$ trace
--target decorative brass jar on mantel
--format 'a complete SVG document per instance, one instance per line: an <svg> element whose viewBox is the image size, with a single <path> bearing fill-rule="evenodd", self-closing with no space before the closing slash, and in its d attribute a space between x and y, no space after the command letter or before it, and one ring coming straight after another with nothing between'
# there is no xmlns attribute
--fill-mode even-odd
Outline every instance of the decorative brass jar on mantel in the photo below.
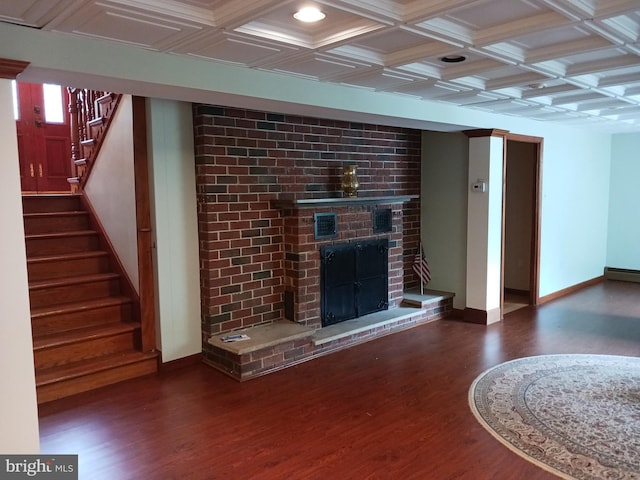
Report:
<svg viewBox="0 0 640 480"><path fill-rule="evenodd" d="M357 175L357 165L349 165L343 167L342 188L344 193L344 197L357 197L357 193L359 186Z"/></svg>

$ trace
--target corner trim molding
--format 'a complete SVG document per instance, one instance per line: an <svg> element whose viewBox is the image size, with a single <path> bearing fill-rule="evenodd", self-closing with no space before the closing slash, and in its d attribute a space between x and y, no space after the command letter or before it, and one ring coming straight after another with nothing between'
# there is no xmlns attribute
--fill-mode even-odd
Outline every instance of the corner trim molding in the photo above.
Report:
<svg viewBox="0 0 640 480"><path fill-rule="evenodd" d="M585 288L599 283L604 280L604 276L599 276L594 278L574 285L539 298L538 305L540 305L556 299L578 291Z"/></svg>
<svg viewBox="0 0 640 480"><path fill-rule="evenodd" d="M505 137L509 134L509 130L493 129L475 129L471 130L467 130L462 132L469 138L480 137Z"/></svg>
<svg viewBox="0 0 640 480"><path fill-rule="evenodd" d="M469 323L485 325L487 324L488 312L484 310L476 309L468 307L465 307L462 318L465 322Z"/></svg>
<svg viewBox="0 0 640 480"><path fill-rule="evenodd" d="M203 353L198 353L194 354L183 357L163 363L161 359L162 357L162 352L159 351L159 371L164 373L165 372L172 372L184 368L203 363Z"/></svg>
<svg viewBox="0 0 640 480"><path fill-rule="evenodd" d="M25 68L31 63L28 62L3 58L0 58L0 78L14 80L21 73L25 70Z"/></svg>
<svg viewBox="0 0 640 480"><path fill-rule="evenodd" d="M488 310L483 310L467 307L465 307L462 318L464 322L476 324L486 325L490 325L494 323L498 322L502 320L500 307Z"/></svg>

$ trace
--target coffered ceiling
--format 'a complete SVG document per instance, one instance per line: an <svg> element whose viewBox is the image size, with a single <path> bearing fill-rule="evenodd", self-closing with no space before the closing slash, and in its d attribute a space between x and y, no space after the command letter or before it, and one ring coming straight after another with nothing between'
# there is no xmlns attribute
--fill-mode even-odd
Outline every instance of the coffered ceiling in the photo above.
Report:
<svg viewBox="0 0 640 480"><path fill-rule="evenodd" d="M0 20L24 26L123 43L140 48L203 59L343 85L464 106L485 111L571 124L599 124L640 131L640 0L218 0L23 0L0 2ZM317 6L327 18L311 25L292 18L293 13L307 4ZM442 59L458 57L464 61L446 63Z"/></svg>

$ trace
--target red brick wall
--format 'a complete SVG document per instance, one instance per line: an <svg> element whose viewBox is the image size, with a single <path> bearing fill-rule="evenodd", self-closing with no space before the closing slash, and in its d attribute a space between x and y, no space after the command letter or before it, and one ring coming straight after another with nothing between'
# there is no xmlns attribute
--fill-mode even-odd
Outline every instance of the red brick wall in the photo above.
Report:
<svg viewBox="0 0 640 480"><path fill-rule="evenodd" d="M244 326L271 322L283 317L283 293L287 282L285 274L285 215L271 201L278 199L290 199L340 197L341 168L348 163L358 165L359 196L419 195L420 186L420 132L416 130L278 114L197 104L194 111L203 337ZM419 200L413 200L402 207L402 250L389 253L402 257L405 287L415 283L410 266L419 242Z"/></svg>

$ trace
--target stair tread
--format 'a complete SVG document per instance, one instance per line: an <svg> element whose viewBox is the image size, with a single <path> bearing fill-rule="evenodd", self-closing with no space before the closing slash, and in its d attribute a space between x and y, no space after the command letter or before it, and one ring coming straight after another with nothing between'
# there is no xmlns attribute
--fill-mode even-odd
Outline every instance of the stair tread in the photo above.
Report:
<svg viewBox="0 0 640 480"><path fill-rule="evenodd" d="M46 193L28 194L22 194L23 199L27 198L34 199L38 199L42 200L54 198L82 198L82 194L66 193Z"/></svg>
<svg viewBox="0 0 640 480"><path fill-rule="evenodd" d="M89 212L81 210L61 210L63 211L47 212L43 212L23 213L23 218L48 218L53 217L76 216L88 216Z"/></svg>
<svg viewBox="0 0 640 480"><path fill-rule="evenodd" d="M23 213L35 213L55 210L60 208L67 209L72 205L74 205L73 211L79 209L79 205L82 194L62 193L60 194L22 194Z"/></svg>
<svg viewBox="0 0 640 480"><path fill-rule="evenodd" d="M25 237L27 240L36 239L57 238L61 238L73 236L90 235L97 235L97 232L94 230L77 230L73 231L69 231L52 233L26 234Z"/></svg>
<svg viewBox="0 0 640 480"><path fill-rule="evenodd" d="M90 300L86 300L79 302L74 302L44 307L35 308L31 310L31 318L35 319L46 316L57 314L62 314L94 309L122 304L132 303L131 298L124 296L109 296Z"/></svg>
<svg viewBox="0 0 640 480"><path fill-rule="evenodd" d="M88 374L95 373L134 363L155 359L157 358L157 352L151 352L147 353L141 352L126 352L101 356L93 359L86 359L59 366L42 369L36 372L36 386L39 387L61 381L80 377Z"/></svg>
<svg viewBox="0 0 640 480"><path fill-rule="evenodd" d="M27 259L27 263L34 263L56 261L66 261L87 258L93 257L108 256L108 252L101 250L91 250L91 251L68 253L53 254L43 255L31 257Z"/></svg>
<svg viewBox="0 0 640 480"><path fill-rule="evenodd" d="M119 273L109 272L100 273L85 275L73 275L65 277L34 281L29 283L29 289L30 291L56 287L87 283L115 279L120 277Z"/></svg>
<svg viewBox="0 0 640 480"><path fill-rule="evenodd" d="M94 339L116 335L121 333L130 332L140 327L139 322L112 322L100 325L85 327L36 336L33 339L33 347L34 351L46 348L76 343L86 340Z"/></svg>

